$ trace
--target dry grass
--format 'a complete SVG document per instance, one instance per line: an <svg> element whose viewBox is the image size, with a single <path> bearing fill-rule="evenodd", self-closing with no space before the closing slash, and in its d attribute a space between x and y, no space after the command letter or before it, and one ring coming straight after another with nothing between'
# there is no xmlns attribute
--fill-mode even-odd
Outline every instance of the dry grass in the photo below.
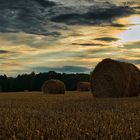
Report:
<svg viewBox="0 0 140 140"><path fill-rule="evenodd" d="M93 98L91 94L87 93L68 93L65 95L44 95L40 93L3 93L0 96L0 140L35 140L98 140L133 140L140 139L140 98L134 98L112 99L111 98L105 99L97 99Z"/></svg>

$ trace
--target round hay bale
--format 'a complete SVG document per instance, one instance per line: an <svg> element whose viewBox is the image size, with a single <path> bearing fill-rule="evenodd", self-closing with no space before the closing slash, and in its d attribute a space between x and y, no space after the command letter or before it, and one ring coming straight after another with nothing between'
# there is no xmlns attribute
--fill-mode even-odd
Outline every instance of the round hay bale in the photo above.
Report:
<svg viewBox="0 0 140 140"><path fill-rule="evenodd" d="M42 87L42 90L44 94L64 94L65 92L65 85L62 81L58 80L47 80L49 81L45 81Z"/></svg>
<svg viewBox="0 0 140 140"><path fill-rule="evenodd" d="M90 91L90 83L88 82L79 82L77 85L77 90L80 91Z"/></svg>
<svg viewBox="0 0 140 140"><path fill-rule="evenodd" d="M140 70L134 65L129 63L121 62L107 58L102 61L96 66L94 70L91 74L91 78L90 82L91 86L91 91L95 97L133 97L138 96L138 95L140 91Z"/></svg>

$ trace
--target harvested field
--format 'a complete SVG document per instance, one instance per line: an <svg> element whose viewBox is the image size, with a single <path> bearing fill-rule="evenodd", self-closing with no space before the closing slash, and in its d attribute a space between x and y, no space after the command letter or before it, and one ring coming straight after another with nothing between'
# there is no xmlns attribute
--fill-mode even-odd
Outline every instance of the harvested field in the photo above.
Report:
<svg viewBox="0 0 140 140"><path fill-rule="evenodd" d="M103 99L93 98L92 94L88 93L72 92L68 92L64 95L44 95L40 92L28 93L1 93L0 96L0 139L8 140L10 139L17 140L21 140L25 139L30 140L56 140L97 140L124 140L129 139L133 140L140 139L140 97L136 98L107 98Z"/></svg>

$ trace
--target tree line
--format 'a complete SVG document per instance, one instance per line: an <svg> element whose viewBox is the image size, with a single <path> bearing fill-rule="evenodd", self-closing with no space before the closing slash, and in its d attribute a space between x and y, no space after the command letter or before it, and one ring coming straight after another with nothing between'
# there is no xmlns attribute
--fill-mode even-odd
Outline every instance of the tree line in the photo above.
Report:
<svg viewBox="0 0 140 140"><path fill-rule="evenodd" d="M88 74L78 74L73 73L71 74L61 73L57 73L53 71L49 71L51 72L43 73L39 73L37 74L33 72L29 74L25 74L19 75L18 76L14 78L15 77L8 77L5 75L0 76L0 91L3 92L11 92L28 91L41 91L41 88L43 84L46 80L55 79L56 79L60 80L64 82L66 86L66 90L71 91L72 91L76 90L77 86L77 83L81 81L89 81L90 77L90 75Z"/></svg>

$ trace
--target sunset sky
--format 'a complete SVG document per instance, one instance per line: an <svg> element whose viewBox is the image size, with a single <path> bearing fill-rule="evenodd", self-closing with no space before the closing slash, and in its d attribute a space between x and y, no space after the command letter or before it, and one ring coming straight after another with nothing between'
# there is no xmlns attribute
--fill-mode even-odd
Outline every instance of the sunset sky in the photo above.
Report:
<svg viewBox="0 0 140 140"><path fill-rule="evenodd" d="M99 0L75 0L52 0L50 3L46 0L1 0L0 7L0 75L5 74L9 76L15 76L18 74L36 72L46 72L52 70L59 72L80 72L89 73L95 67L98 62L107 57L136 64L140 68L140 0Z"/></svg>

